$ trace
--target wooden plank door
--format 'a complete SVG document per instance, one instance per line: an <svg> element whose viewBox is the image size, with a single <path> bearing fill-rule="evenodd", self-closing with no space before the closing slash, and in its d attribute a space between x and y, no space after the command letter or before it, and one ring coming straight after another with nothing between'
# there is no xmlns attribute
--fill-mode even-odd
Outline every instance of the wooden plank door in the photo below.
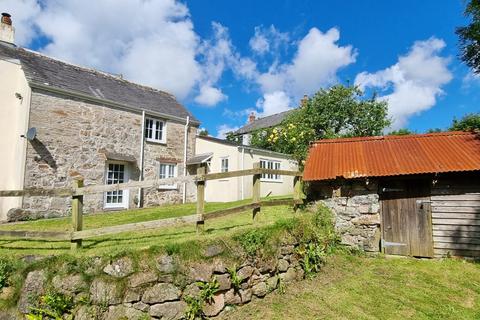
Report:
<svg viewBox="0 0 480 320"><path fill-rule="evenodd" d="M422 180L393 180L383 182L380 187L382 214L383 245L385 254L406 255L420 257L433 257L433 251L430 197L430 186L428 181Z"/></svg>

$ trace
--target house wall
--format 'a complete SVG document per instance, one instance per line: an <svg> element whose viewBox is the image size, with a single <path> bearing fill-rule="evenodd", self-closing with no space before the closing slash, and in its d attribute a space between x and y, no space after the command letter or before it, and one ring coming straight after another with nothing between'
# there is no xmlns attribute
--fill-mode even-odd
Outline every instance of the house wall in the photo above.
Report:
<svg viewBox="0 0 480 320"><path fill-rule="evenodd" d="M241 167L238 149L234 146L214 142L200 138L197 138L196 143L196 153L199 154L210 152L214 152L210 162L209 172L221 172L221 159L224 157L228 157L229 161L229 171L237 170ZM226 202L235 201L241 199L240 178L231 178L206 181L205 194L205 201L210 202Z"/></svg>
<svg viewBox="0 0 480 320"><path fill-rule="evenodd" d="M353 180L340 184L325 182L317 182L311 183L311 187L309 192L309 196L331 209L334 215L335 221L335 228L341 237L341 242L346 245L372 252L379 252L381 235L380 224L380 207L377 181L361 180Z"/></svg>
<svg viewBox="0 0 480 320"><path fill-rule="evenodd" d="M30 102L30 89L20 65L18 61L6 60L0 60L0 68L1 72L0 83L0 126L1 130L0 139L0 148L1 152L0 161L0 190L17 190L23 188L25 154L27 140L19 136L26 134ZM5 220L10 209L21 206L22 200L19 196L9 198L0 198L0 220ZM16 93L21 94L21 99L16 97Z"/></svg>
<svg viewBox="0 0 480 320"><path fill-rule="evenodd" d="M221 172L221 159L225 157L229 157L229 171L248 169L253 168L253 164L260 161L260 159L268 159L280 161L282 170L298 170L296 163L288 158L288 156L266 151L254 150L246 148L242 154L242 147L220 143L198 137L196 144L197 154L213 152L209 168L210 172ZM205 200L209 202L228 202L251 198L252 196L252 190L253 176L246 176L242 177L238 177L206 181ZM261 196L264 197L268 195L276 196L293 194L293 176L283 176L280 182L261 181Z"/></svg>
<svg viewBox="0 0 480 320"><path fill-rule="evenodd" d="M441 176L437 178L432 186L431 201L434 253L438 257L448 255L474 257L480 257L480 174L465 173L455 175Z"/></svg>
<svg viewBox="0 0 480 320"><path fill-rule="evenodd" d="M27 151L25 183L25 187L69 187L75 178L82 177L86 185L105 185L106 160L112 154L135 159L134 161L126 163L129 169L131 180L138 180L141 138L142 116L138 114L38 90L32 92L30 121L29 126L37 128L38 135L36 140L28 143ZM167 144L145 142L145 180L157 178L159 169L159 162L164 160L178 164L178 174L183 173L184 124L167 120ZM23 202L23 212L13 212L12 215L26 215L32 218L68 215L70 208L70 198L26 197ZM182 187L180 184L176 190L163 191L150 188L144 191L144 203L146 207L167 203L177 203L182 201ZM104 210L104 194L85 195L84 202L84 213ZM136 208L138 189L130 189L129 208ZM194 153L194 136L195 128L191 128L188 144L188 153L191 157ZM196 195L190 191L187 196L191 201Z"/></svg>

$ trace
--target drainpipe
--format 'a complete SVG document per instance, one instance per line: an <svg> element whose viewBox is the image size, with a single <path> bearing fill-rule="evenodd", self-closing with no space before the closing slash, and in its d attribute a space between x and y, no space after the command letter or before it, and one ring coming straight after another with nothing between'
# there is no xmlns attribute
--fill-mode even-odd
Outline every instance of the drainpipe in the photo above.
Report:
<svg viewBox="0 0 480 320"><path fill-rule="evenodd" d="M244 176L241 176L241 200L244 200ZM244 157L245 149L246 148L242 147L242 151L241 155L242 159L241 160L241 170L244 170Z"/></svg>
<svg viewBox="0 0 480 320"><path fill-rule="evenodd" d="M184 150L183 169L183 175L186 176L187 176L187 147L188 133L190 118L191 117L187 116L186 121L186 123L184 133ZM186 203L186 189L187 183L185 182L183 183L183 187L182 202L185 203Z"/></svg>
<svg viewBox="0 0 480 320"><path fill-rule="evenodd" d="M141 137L140 146L140 161L139 166L140 164L140 170L139 181L143 181L144 175L144 150L145 120L145 112L143 109L142 114ZM142 188L139 188L138 193L138 208L141 208L143 205L143 192Z"/></svg>

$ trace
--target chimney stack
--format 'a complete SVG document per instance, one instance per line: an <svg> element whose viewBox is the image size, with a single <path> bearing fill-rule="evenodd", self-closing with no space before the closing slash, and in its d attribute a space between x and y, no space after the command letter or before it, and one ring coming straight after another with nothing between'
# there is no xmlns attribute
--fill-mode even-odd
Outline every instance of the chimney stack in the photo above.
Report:
<svg viewBox="0 0 480 320"><path fill-rule="evenodd" d="M301 107L305 107L308 102L309 98L308 98L307 94L304 94L303 98L301 100Z"/></svg>
<svg viewBox="0 0 480 320"><path fill-rule="evenodd" d="M255 113L253 112L251 112L248 118L248 123L251 123L255 121L256 119Z"/></svg>
<svg viewBox="0 0 480 320"><path fill-rule="evenodd" d="M3 13L1 14L0 27L0 41L10 43L10 44L14 44L14 28L12 25L11 15L7 13Z"/></svg>

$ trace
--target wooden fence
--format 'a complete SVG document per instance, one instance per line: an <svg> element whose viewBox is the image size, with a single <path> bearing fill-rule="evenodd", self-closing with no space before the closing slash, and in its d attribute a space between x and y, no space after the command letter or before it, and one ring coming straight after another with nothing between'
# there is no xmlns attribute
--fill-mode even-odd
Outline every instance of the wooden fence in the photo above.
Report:
<svg viewBox="0 0 480 320"><path fill-rule="evenodd" d="M70 188L54 188L50 189L32 188L21 190L14 190L0 191L0 197L35 196L66 197L71 197L72 214L71 219L71 232L21 231L0 231L0 236L4 236L22 239L52 239L70 241L72 251L82 247L82 240L95 237L139 230L154 229L183 224L196 224L197 231L202 231L205 221L252 209L252 217L254 221L262 206L293 205L295 210L303 201L301 182L301 172L297 171L277 170L260 168L260 163L255 163L253 169L240 170L221 173L206 173L206 168L202 166L198 168L197 175L172 178L141 181L134 181L116 184L84 186L82 180L75 180ZM185 216L112 226L93 229L83 230L83 201L84 195L112 191L118 191L133 188L149 188L163 185L195 181L197 189L197 199L196 214ZM252 203L225 209L219 210L205 214L205 183L209 180L221 179L253 175L252 184ZM294 176L293 199L280 199L261 201L260 192L261 174L270 174Z"/></svg>

